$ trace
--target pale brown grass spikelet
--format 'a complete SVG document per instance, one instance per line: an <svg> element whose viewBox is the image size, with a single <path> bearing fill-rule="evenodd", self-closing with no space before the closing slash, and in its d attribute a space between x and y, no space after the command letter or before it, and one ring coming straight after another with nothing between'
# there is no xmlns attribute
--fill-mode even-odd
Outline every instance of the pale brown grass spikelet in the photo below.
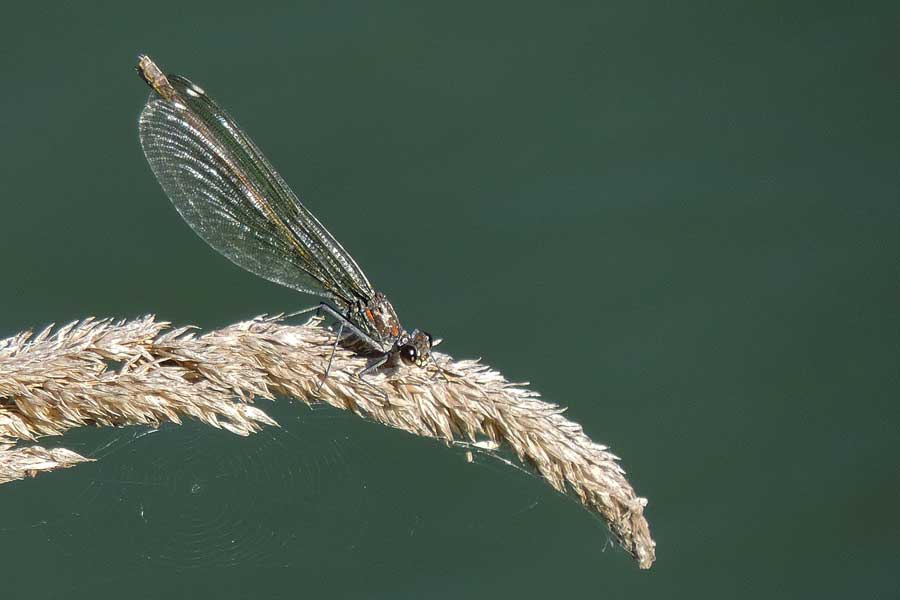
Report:
<svg viewBox="0 0 900 600"><path fill-rule="evenodd" d="M70 467L90 460L76 453L63 448L47 449L41 446L28 446L16 448L5 444L0 446L0 484L28 477L33 477L42 472Z"/></svg>
<svg viewBox="0 0 900 600"><path fill-rule="evenodd" d="M34 335L24 333L0 342L0 484L45 470L71 466L86 459L64 449L46 450L38 446L14 447L17 442L60 433L81 425L117 426L180 421L185 415L244 436L276 422L250 403L256 398L288 396L310 403L323 402L391 427L453 443L489 441L506 446L558 491L575 495L585 507L603 517L624 548L648 569L655 559L655 546L642 511L647 501L635 495L614 455L586 436L579 425L562 416L562 408L538 399L538 394L510 381L476 360L453 361L448 355L434 355L444 374L434 368L405 368L360 379L355 375L367 363L351 352L338 347L328 378L321 380L333 345L333 333L313 321L299 326L286 325L272 317L237 323L202 335L189 328L174 328L149 316L129 321L86 320Z"/></svg>

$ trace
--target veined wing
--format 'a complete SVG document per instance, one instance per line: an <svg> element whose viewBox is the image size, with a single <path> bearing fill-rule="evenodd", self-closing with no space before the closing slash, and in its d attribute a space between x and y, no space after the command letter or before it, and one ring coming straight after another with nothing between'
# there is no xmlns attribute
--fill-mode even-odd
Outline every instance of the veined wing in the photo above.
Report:
<svg viewBox="0 0 900 600"><path fill-rule="evenodd" d="M299 291L326 296L347 307L357 300L367 301L375 291L354 260L297 198L255 145L226 112L189 80L178 76L165 76L148 57L141 57L138 70L154 90L140 115L139 128L142 147L152 170L180 214L202 239L236 264L266 279Z"/></svg>

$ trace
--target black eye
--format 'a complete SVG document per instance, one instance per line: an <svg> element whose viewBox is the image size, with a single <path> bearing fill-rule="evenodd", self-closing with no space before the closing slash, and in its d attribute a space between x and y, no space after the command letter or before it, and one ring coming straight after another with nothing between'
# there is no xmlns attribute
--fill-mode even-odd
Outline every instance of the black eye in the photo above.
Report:
<svg viewBox="0 0 900 600"><path fill-rule="evenodd" d="M424 332L428 340L429 347L433 346L433 338L431 334L427 332Z"/></svg>
<svg viewBox="0 0 900 600"><path fill-rule="evenodd" d="M400 348L399 352L402 359L405 363L410 364L415 363L417 356L417 351L415 347L411 345L405 345Z"/></svg>

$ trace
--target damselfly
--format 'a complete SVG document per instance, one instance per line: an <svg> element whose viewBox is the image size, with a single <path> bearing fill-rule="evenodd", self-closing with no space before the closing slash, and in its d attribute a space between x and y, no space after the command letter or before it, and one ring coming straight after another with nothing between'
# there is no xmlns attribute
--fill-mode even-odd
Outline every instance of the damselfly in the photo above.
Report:
<svg viewBox="0 0 900 600"><path fill-rule="evenodd" d="M139 117L140 141L152 171L184 220L213 248L243 268L263 278L299 291L318 295L329 300L300 313L321 309L339 322L336 344L346 327L360 344L377 359L359 375L398 361L423 367L430 358L434 341L428 333L416 329L410 334L403 328L392 305L385 295L375 290L353 258L298 199L252 141L233 120L204 90L182 76L164 74L148 56L140 56L137 71L153 90Z"/></svg>

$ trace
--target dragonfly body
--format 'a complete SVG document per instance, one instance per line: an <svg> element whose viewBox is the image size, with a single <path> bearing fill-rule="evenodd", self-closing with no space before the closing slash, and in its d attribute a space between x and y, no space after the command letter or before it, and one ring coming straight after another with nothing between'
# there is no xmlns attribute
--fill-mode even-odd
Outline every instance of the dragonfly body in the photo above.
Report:
<svg viewBox="0 0 900 600"><path fill-rule="evenodd" d="M139 119L141 143L154 174L182 217L209 245L240 266L264 278L299 291L318 295L330 300L315 308L326 310L352 332L367 350L380 356L374 367L396 363L397 358L408 364L424 366L431 357L432 337L423 331L406 332L387 296L375 290L353 258L303 205L255 145L227 113L210 98L204 90L183 77L165 74L149 57L140 56L137 71L153 90Z"/></svg>

